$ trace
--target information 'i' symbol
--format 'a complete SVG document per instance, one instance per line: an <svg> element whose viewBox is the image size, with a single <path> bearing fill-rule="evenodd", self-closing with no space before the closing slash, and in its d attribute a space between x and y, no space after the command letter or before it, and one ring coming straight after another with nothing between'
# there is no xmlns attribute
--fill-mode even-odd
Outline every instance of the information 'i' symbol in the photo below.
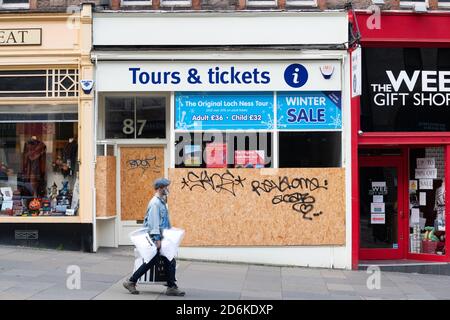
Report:
<svg viewBox="0 0 450 320"><path fill-rule="evenodd" d="M293 83L297 84L300 83L300 77L299 73L300 69L299 68L295 68L294 71L293 75L292 73L293 77Z"/></svg>
<svg viewBox="0 0 450 320"><path fill-rule="evenodd" d="M286 67L284 74L284 78L287 85L294 88L299 88L306 84L306 83L308 79L308 72L306 68L302 65L300 64L292 64Z"/></svg>

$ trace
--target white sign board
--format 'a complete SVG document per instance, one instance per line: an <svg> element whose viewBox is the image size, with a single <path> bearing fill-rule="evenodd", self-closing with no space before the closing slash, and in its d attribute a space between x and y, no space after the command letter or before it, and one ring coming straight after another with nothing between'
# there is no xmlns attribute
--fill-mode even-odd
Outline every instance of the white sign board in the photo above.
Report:
<svg viewBox="0 0 450 320"><path fill-rule="evenodd" d="M435 168L435 158L417 158L417 168Z"/></svg>
<svg viewBox="0 0 450 320"><path fill-rule="evenodd" d="M373 203L382 203L384 202L383 195L373 195Z"/></svg>
<svg viewBox="0 0 450 320"><path fill-rule="evenodd" d="M437 177L437 169L415 169L415 179L436 179Z"/></svg>
<svg viewBox="0 0 450 320"><path fill-rule="evenodd" d="M98 63L96 85L98 91L128 91L132 92L169 91L314 91L341 91L341 63L336 60L290 60L288 61L157 61L147 62L117 61L107 61Z"/></svg>
<svg viewBox="0 0 450 320"><path fill-rule="evenodd" d="M352 84L351 82L352 90L352 97L360 96L362 91L362 62L361 47L356 48L351 54L352 64L352 73L351 71L352 80L351 78Z"/></svg>
<svg viewBox="0 0 450 320"><path fill-rule="evenodd" d="M419 189L424 190L432 190L433 188L433 179L420 179L419 182Z"/></svg>
<svg viewBox="0 0 450 320"><path fill-rule="evenodd" d="M385 212L385 203L371 203L371 213L374 214L384 214Z"/></svg>
<svg viewBox="0 0 450 320"><path fill-rule="evenodd" d="M420 192L419 199L420 199L419 201L419 205L422 206L426 206L426 193L424 192Z"/></svg>
<svg viewBox="0 0 450 320"><path fill-rule="evenodd" d="M385 224L385 214L371 214L371 224Z"/></svg>

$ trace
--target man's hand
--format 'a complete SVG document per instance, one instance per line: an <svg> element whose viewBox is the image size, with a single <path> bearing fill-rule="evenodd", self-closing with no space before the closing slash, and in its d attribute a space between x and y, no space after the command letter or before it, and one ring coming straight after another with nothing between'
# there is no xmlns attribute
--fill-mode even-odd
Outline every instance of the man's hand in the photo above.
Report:
<svg viewBox="0 0 450 320"><path fill-rule="evenodd" d="M161 240L157 240L156 242L155 240L155 243L157 247L158 251L161 247Z"/></svg>

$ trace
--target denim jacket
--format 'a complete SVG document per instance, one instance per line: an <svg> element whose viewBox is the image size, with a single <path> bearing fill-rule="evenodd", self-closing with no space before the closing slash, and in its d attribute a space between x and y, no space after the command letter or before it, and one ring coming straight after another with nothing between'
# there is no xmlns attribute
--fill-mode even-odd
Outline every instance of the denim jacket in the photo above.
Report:
<svg viewBox="0 0 450 320"><path fill-rule="evenodd" d="M154 196L150 201L147 208L147 212L144 221L143 225L147 228L151 238L155 241L162 239L162 229L170 229L171 227L167 205L163 200L156 196Z"/></svg>

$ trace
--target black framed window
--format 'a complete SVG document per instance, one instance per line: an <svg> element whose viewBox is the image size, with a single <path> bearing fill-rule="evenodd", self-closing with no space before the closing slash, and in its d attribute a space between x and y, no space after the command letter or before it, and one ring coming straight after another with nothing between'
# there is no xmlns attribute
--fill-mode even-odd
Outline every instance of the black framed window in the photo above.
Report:
<svg viewBox="0 0 450 320"><path fill-rule="evenodd" d="M105 138L110 139L133 139L158 138L162 139L166 137L166 99L163 97L105 97Z"/></svg>
<svg viewBox="0 0 450 320"><path fill-rule="evenodd" d="M306 168L311 167L341 167L341 132L279 132L279 168L291 168L302 167Z"/></svg>

